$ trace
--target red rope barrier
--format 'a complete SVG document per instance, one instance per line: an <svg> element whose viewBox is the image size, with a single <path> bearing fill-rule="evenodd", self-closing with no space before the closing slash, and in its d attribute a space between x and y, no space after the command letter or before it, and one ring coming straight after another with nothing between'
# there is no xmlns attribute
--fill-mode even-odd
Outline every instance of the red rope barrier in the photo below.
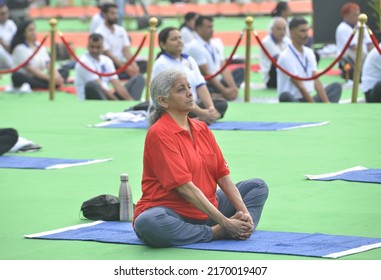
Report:
<svg viewBox="0 0 381 280"><path fill-rule="evenodd" d="M20 69L24 67L30 62L40 49L43 45L48 37L48 33L43 39L40 44L35 50L29 58L24 62L16 67L9 69L4 70L0 70L0 74L4 74L17 72Z"/></svg>
<svg viewBox="0 0 381 280"><path fill-rule="evenodd" d="M260 39L256 33L254 33L254 35L260 46L266 55L271 61L275 66L287 75L294 79L303 81L307 81L314 80L318 78L333 68L336 63L340 61L345 52L349 46L355 34L356 30L352 33L352 34L348 40L339 56L323 71L311 77L305 78L294 75L290 73L285 69L278 64L276 60L272 57L263 45Z"/></svg>
<svg viewBox="0 0 381 280"><path fill-rule="evenodd" d="M376 37L372 31L368 28L369 34L373 43L375 47L378 51L381 56L381 49L379 45L379 42L378 42Z"/></svg>
<svg viewBox="0 0 381 280"><path fill-rule="evenodd" d="M110 76L117 75L125 70L135 59L141 50L147 37L147 34L145 35L140 44L136 52L131 58L130 60L126 62L127 63L120 67L114 72L110 73L104 73L98 72L92 69L86 65L77 57L75 53L71 48L69 44L66 40L62 34L59 34L60 38L72 57L83 67L90 72L95 74L99 76L109 77Z"/></svg>
<svg viewBox="0 0 381 280"><path fill-rule="evenodd" d="M243 32L241 32L240 36L230 56L226 61L222 68L215 73L210 75L204 76L205 80L209 80L212 79L218 75L223 71L225 70L228 65L229 65L232 60L235 53L241 41L243 36Z"/></svg>

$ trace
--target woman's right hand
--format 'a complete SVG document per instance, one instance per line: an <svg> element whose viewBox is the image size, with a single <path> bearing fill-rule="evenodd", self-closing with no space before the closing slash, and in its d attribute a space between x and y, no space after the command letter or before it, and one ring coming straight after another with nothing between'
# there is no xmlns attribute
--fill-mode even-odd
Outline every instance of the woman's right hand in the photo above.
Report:
<svg viewBox="0 0 381 280"><path fill-rule="evenodd" d="M237 212L234 216L228 219L227 219L223 225L221 225L224 230L231 238L236 239L245 240L249 238L253 232L254 228L252 224L249 222L241 220L242 212Z"/></svg>

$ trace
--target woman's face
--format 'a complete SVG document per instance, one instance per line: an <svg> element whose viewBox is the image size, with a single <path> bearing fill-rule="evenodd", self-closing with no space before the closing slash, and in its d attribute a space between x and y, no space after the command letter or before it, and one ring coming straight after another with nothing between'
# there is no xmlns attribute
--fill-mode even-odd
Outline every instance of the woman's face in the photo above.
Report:
<svg viewBox="0 0 381 280"><path fill-rule="evenodd" d="M180 75L175 81L170 90L169 95L166 101L167 111L185 112L187 113L193 110L194 106L193 95L191 91L190 85L185 75Z"/></svg>
<svg viewBox="0 0 381 280"><path fill-rule="evenodd" d="M32 23L30 24L29 24L25 30L24 34L26 42L27 41L33 42L36 41L37 37L35 26L35 25L36 24Z"/></svg>
<svg viewBox="0 0 381 280"><path fill-rule="evenodd" d="M161 47L169 54L175 57L180 57L181 54L183 49L184 44L182 40L180 32L177 30L173 30L171 31L170 31L167 39L166 42L163 43L163 42L160 43Z"/></svg>

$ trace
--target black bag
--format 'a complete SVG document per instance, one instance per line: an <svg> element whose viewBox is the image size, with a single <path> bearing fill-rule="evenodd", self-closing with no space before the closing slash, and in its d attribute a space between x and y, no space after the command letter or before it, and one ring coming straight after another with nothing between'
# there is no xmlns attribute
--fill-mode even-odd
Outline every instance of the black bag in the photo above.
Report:
<svg viewBox="0 0 381 280"><path fill-rule="evenodd" d="M119 213L120 201L118 197L111 195L103 194L105 195L100 195L92 198L82 203L81 209L83 216L89 219L93 220L114 221L120 221Z"/></svg>

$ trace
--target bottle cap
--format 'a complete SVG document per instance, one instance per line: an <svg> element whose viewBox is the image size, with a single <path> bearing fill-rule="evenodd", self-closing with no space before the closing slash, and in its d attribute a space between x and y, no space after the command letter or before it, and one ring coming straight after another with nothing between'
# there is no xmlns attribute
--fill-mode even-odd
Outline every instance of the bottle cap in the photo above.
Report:
<svg viewBox="0 0 381 280"><path fill-rule="evenodd" d="M128 181L128 174L126 173L122 174L121 173L120 178L121 180L125 180Z"/></svg>

